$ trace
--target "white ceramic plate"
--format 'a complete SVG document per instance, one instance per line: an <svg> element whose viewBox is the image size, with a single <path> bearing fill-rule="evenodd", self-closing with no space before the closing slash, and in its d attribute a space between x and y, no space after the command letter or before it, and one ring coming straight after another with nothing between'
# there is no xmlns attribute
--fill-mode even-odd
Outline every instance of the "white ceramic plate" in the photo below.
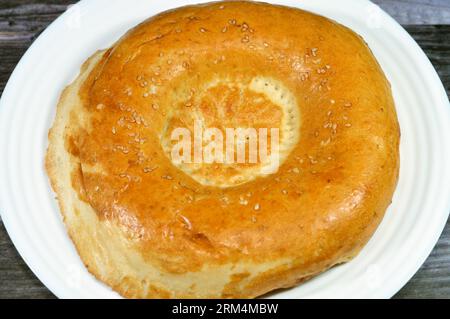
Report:
<svg viewBox="0 0 450 319"><path fill-rule="evenodd" d="M450 210L450 108L447 96L438 76L422 50L398 24L376 6L365 0L312 0L308 1L278 0L270 2L299 7L332 18L358 32L368 43L392 84L402 133L400 178L393 202L375 235L357 258L349 263L335 268L298 287L273 295L280 298L387 298L392 296L410 279L427 257L441 234ZM64 298L113 298L119 296L90 275L83 266L65 230L43 166L44 155L47 145L47 132L53 120L56 104L61 90L75 78L83 61L98 49L108 47L128 29L150 16L167 9L197 2L190 0L85 0L72 7L49 27L35 42L22 59L11 77L2 97L0 107L0 209L3 221L18 251L35 274L56 296Z"/></svg>

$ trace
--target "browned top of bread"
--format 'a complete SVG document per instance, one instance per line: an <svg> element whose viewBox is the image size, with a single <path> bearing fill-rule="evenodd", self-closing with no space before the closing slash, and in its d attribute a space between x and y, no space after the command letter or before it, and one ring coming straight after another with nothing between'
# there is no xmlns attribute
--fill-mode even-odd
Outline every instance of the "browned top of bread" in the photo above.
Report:
<svg viewBox="0 0 450 319"><path fill-rule="evenodd" d="M140 256L136 267L115 277L101 270L100 263L78 243L76 231L71 233L82 257L96 275L126 296L141 297L253 297L280 287L291 286L302 278L318 273L355 255L369 239L390 203L397 179L399 160L399 131L390 86L376 60L360 36L336 22L301 10L261 3L235 1L192 6L165 12L149 19L126 34L122 39L96 59L79 88L80 105L66 120L65 129L53 134L64 134L66 150L79 165L71 171L71 185L80 200L91 208L100 224L119 226L121 239ZM279 171L270 175L261 175L251 167L203 163L197 167L175 165L167 154L171 129L178 126L190 127L199 116L206 127L280 127L286 148ZM141 281L149 264L160 272L180 277L207 272L211 276L225 276L223 288L204 288L200 282L186 291L178 287L175 279L168 283L152 282L150 291ZM50 133L50 147L47 165L55 190L58 186ZM284 109L294 105L292 123L283 122ZM131 260L110 258L116 271ZM213 272L228 264L230 272Z"/></svg>

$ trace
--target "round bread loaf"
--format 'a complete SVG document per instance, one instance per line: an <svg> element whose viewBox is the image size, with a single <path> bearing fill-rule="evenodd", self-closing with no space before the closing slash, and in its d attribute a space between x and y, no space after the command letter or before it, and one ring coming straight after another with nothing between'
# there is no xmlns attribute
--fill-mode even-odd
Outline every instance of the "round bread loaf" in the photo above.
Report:
<svg viewBox="0 0 450 319"><path fill-rule="evenodd" d="M361 37L342 25L323 17L297 9L261 3L232 1L184 7L154 16L130 31L108 50L97 52L83 65L80 75L61 95L54 124L50 132L46 166L70 236L89 272L125 297L140 298L244 298L256 297L276 289L289 287L354 257L371 237L390 203L397 182L399 165L399 130L390 86L375 58ZM228 128L279 128L279 164L274 171L267 171L267 163L198 162L176 161L173 157L173 131L180 126L192 131L196 123L204 128L213 127L223 133Z"/></svg>

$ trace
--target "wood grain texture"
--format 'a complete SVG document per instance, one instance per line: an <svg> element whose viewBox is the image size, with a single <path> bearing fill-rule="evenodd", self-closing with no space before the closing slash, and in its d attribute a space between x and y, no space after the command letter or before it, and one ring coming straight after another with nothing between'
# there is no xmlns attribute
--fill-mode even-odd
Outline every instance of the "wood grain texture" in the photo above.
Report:
<svg viewBox="0 0 450 319"><path fill-rule="evenodd" d="M38 280L19 255L13 245L2 223L0 221L0 298L12 298L16 299L31 298L54 298L54 295Z"/></svg>
<svg viewBox="0 0 450 319"><path fill-rule="evenodd" d="M76 2L69 0L0 0L0 93L2 92L7 81L15 66L37 35L52 21L68 8L67 6ZM416 40L424 50L437 70L443 82L448 94L450 94L450 25L410 25L415 24L431 23L450 24L450 0L374 0L382 7L404 24L411 24L405 27ZM450 298L450 221L449 221L438 243L430 256L420 270L407 285L395 296L399 298ZM39 281L29 269L18 254L10 240L0 220L0 298L55 298Z"/></svg>
<svg viewBox="0 0 450 319"><path fill-rule="evenodd" d="M450 24L450 0L373 0L373 2L377 4L387 12L395 19L402 24Z"/></svg>

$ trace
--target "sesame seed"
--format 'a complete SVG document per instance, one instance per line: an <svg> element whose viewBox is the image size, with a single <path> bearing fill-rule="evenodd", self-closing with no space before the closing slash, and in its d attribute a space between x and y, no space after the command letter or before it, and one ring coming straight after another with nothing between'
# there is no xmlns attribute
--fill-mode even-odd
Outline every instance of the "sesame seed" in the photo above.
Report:
<svg viewBox="0 0 450 319"><path fill-rule="evenodd" d="M188 230L191 230L192 229L192 225L188 218L182 215L180 215L180 216L183 221L183 222Z"/></svg>
<svg viewBox="0 0 450 319"><path fill-rule="evenodd" d="M248 200L246 200L242 195L239 200L239 202L240 204L245 206L248 205Z"/></svg>
<svg viewBox="0 0 450 319"><path fill-rule="evenodd" d="M308 156L310 160L311 164L316 164L318 161L313 158L315 157L311 156Z"/></svg>
<svg viewBox="0 0 450 319"><path fill-rule="evenodd" d="M157 168L155 167L151 168L149 167L145 167L144 169L143 167L143 172L147 174L148 173L154 172L153 171Z"/></svg>
<svg viewBox="0 0 450 319"><path fill-rule="evenodd" d="M157 90L157 87L155 85L151 85L150 88L149 92L152 94L156 94Z"/></svg>
<svg viewBox="0 0 450 319"><path fill-rule="evenodd" d="M321 142L321 146L325 146L329 144L331 142L331 138L326 139L328 140L322 140Z"/></svg>
<svg viewBox="0 0 450 319"><path fill-rule="evenodd" d="M256 211L259 211L261 208L260 204L258 202L254 207L255 212Z"/></svg>

